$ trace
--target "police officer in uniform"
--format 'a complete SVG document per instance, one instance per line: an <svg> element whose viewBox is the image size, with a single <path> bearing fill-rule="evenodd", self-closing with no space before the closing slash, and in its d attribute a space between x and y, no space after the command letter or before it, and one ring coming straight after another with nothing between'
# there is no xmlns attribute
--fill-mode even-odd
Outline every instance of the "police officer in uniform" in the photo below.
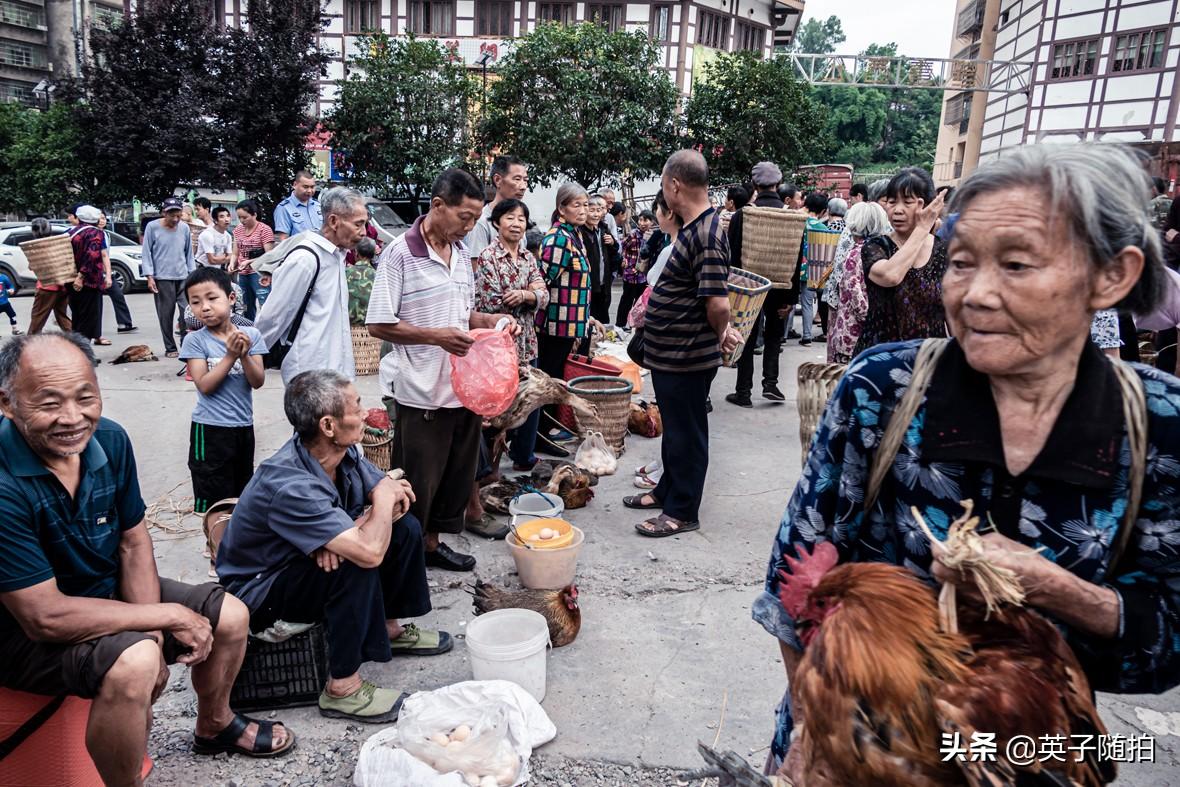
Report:
<svg viewBox="0 0 1180 787"><path fill-rule="evenodd" d="M292 193L277 205L274 212L274 231L276 240L280 241L306 230L319 231L324 223L319 202L315 199L316 183L312 174L303 169L295 174Z"/></svg>

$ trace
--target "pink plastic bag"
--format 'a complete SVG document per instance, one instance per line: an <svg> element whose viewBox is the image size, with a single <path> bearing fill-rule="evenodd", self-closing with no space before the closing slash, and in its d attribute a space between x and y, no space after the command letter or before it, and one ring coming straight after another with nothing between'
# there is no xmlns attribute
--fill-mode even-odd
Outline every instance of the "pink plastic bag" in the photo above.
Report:
<svg viewBox="0 0 1180 787"><path fill-rule="evenodd" d="M474 341L466 356L451 356L451 383L458 398L464 407L483 417L492 417L502 414L514 401L518 390L519 364L516 343L507 330L493 329L474 329L469 332Z"/></svg>

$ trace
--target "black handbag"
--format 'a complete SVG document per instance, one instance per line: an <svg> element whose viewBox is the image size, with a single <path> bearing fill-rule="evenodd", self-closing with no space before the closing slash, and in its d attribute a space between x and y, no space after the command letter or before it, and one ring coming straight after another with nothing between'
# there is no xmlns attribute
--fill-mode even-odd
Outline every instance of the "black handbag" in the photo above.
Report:
<svg viewBox="0 0 1180 787"><path fill-rule="evenodd" d="M292 346L301 324L320 271L320 258L314 249L309 246L302 245L294 248L284 256L284 261L296 250L303 249L312 253L316 260L315 271L301 304L284 339L280 339L277 345L270 348L263 358L264 369L280 369Z"/></svg>
<svg viewBox="0 0 1180 787"><path fill-rule="evenodd" d="M645 367L645 353L644 328L640 327L634 329L633 334L628 343L626 350L628 357L635 363L641 367Z"/></svg>

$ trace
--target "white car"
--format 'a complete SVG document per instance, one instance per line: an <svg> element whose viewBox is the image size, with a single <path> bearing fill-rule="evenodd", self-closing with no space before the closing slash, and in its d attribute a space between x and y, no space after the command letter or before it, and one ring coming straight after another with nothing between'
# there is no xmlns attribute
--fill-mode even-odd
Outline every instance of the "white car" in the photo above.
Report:
<svg viewBox="0 0 1180 787"><path fill-rule="evenodd" d="M18 291L27 288L31 291L37 281L30 268L19 243L33 239L31 225L24 222L0 224L0 271L12 280ZM147 281L141 270L142 246L117 233L107 231L110 245L110 254L112 269L112 277L119 280L125 293L147 288ZM65 233L69 225L54 223L50 227L55 234Z"/></svg>

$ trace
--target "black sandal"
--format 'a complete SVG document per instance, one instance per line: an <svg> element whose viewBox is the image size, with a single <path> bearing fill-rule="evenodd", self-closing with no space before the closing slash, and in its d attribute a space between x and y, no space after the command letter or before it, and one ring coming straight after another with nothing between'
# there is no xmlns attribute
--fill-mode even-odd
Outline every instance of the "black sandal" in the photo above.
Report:
<svg viewBox="0 0 1180 787"><path fill-rule="evenodd" d="M287 735L284 745L278 749L272 749L273 731L276 721L263 721L239 714L235 714L234 718L221 732L211 738L193 735L192 753L200 755L214 755L222 753L236 753L255 758L267 758L279 756L287 753L293 748L295 741L294 733L284 725ZM259 725L252 749L243 748L237 742L250 723Z"/></svg>
<svg viewBox="0 0 1180 787"><path fill-rule="evenodd" d="M624 497L622 501L625 507L633 509L643 510L660 509L663 507L663 503L656 499L654 495L648 492L642 494L629 496ZM648 503L643 503L644 498L649 498L654 502Z"/></svg>
<svg viewBox="0 0 1180 787"><path fill-rule="evenodd" d="M641 535L653 538L661 538L699 530L700 525L699 521L683 522L665 514L661 514L635 526L636 531Z"/></svg>

